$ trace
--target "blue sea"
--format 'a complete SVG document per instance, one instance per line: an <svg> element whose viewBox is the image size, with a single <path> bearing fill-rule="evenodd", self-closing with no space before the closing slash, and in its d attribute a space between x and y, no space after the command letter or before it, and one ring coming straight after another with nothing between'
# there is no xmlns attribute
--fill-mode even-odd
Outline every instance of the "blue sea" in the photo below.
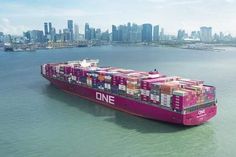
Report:
<svg viewBox="0 0 236 157"><path fill-rule="evenodd" d="M201 156L214 157L231 157L236 155L236 136L235 132L236 128L236 48L227 48L223 51L207 51L193 50L163 47L135 47L106 46L102 47L75 48L67 49L39 50L35 52L0 52L0 157L181 157L197 157ZM206 84L214 85L217 89L218 113L215 117L205 124L195 127L186 127L155 121L148 120L110 109L72 95L67 94L51 85L48 81L41 77L40 72L40 65L44 63L83 59L84 58L100 59L100 65L107 66L113 66L133 69L138 70L149 71L156 69L162 73L169 75L176 75L196 79L205 80Z"/></svg>

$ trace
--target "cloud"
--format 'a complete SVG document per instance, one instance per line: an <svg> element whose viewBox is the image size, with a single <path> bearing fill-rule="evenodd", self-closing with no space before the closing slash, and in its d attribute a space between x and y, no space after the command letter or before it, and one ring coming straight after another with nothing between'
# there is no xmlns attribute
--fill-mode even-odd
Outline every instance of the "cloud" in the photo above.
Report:
<svg viewBox="0 0 236 157"><path fill-rule="evenodd" d="M234 0L225 0L225 2L230 3L234 3L236 1Z"/></svg>
<svg viewBox="0 0 236 157"><path fill-rule="evenodd" d="M52 21L54 27L63 29L63 28L67 27L66 22L67 19L72 19L75 23L79 23L80 30L83 30L85 21L89 23L92 27L99 27L104 30L110 28L113 23L117 25L129 22L133 22L140 24L147 22L154 24L158 24L162 27L164 27L166 32L174 34L180 28L188 30L194 30L199 29L199 27L203 25L212 26L215 31L222 31L226 30L232 33L236 33L234 21L236 14L235 10L236 10L235 0L210 0L206 1L202 0L127 0L112 1L108 0L67 0L66 2L62 0L37 0L33 1L27 0L18 1L14 0L15 1L9 1L1 2L0 9L0 28L5 31L9 32L11 29L15 32L21 33L20 31L25 28L24 32L28 29L43 29L43 22ZM7 29L6 25L11 26ZM12 28L10 27L16 27L19 29Z"/></svg>
<svg viewBox="0 0 236 157"><path fill-rule="evenodd" d="M26 27L22 25L13 25L8 18L4 18L0 19L0 30L1 30L6 34L10 34L21 35L23 31L27 30L27 27Z"/></svg>

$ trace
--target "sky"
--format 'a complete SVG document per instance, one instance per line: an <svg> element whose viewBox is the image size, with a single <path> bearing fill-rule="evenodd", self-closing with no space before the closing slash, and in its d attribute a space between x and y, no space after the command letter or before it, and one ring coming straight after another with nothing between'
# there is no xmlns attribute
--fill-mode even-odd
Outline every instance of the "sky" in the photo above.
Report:
<svg viewBox="0 0 236 157"><path fill-rule="evenodd" d="M39 30L43 30L43 22L52 22L53 27L57 30L62 29L67 27L67 20L71 19L79 25L80 33L83 33L85 21L89 23L91 27L100 28L104 31L109 28L110 32L112 23L116 25L125 24L128 22L140 24L146 23L150 23L154 25L159 25L164 28L165 32L166 33L175 35L179 29L184 29L189 33L194 30L199 30L199 27L204 26L210 26L213 28L213 32L218 32L222 31L226 34L230 33L234 36L236 36L236 0L0 0L0 32L18 35L21 35L23 31L31 30L35 29Z"/></svg>

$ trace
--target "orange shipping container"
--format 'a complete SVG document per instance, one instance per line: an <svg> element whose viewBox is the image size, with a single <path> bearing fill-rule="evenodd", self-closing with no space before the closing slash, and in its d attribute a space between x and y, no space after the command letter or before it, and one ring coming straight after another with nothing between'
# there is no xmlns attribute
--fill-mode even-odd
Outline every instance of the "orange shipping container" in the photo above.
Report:
<svg viewBox="0 0 236 157"><path fill-rule="evenodd" d="M102 82L103 81L105 80L105 76L103 75L99 75L98 78L98 80Z"/></svg>
<svg viewBox="0 0 236 157"><path fill-rule="evenodd" d="M136 89L136 85L129 83L127 84L127 88L132 89Z"/></svg>
<svg viewBox="0 0 236 157"><path fill-rule="evenodd" d="M161 93L166 94L172 94L173 90L175 90L179 89L179 84L177 83L164 83L166 84L162 84L161 87Z"/></svg>

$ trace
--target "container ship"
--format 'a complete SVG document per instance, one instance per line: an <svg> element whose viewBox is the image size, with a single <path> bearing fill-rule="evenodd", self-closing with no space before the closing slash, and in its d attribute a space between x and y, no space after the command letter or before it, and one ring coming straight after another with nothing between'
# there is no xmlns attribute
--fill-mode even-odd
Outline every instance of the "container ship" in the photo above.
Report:
<svg viewBox="0 0 236 157"><path fill-rule="evenodd" d="M84 60L74 61L70 61L62 63L50 63L41 65L41 75L58 88L68 93L73 94L101 105L134 115L149 119L189 126L199 125L207 121L216 115L217 109L215 94L215 88L216 87L204 84L205 81L189 79L177 76L167 76L155 70L150 72L145 72L128 69L113 67L102 67L98 66L99 60L85 59Z"/></svg>

